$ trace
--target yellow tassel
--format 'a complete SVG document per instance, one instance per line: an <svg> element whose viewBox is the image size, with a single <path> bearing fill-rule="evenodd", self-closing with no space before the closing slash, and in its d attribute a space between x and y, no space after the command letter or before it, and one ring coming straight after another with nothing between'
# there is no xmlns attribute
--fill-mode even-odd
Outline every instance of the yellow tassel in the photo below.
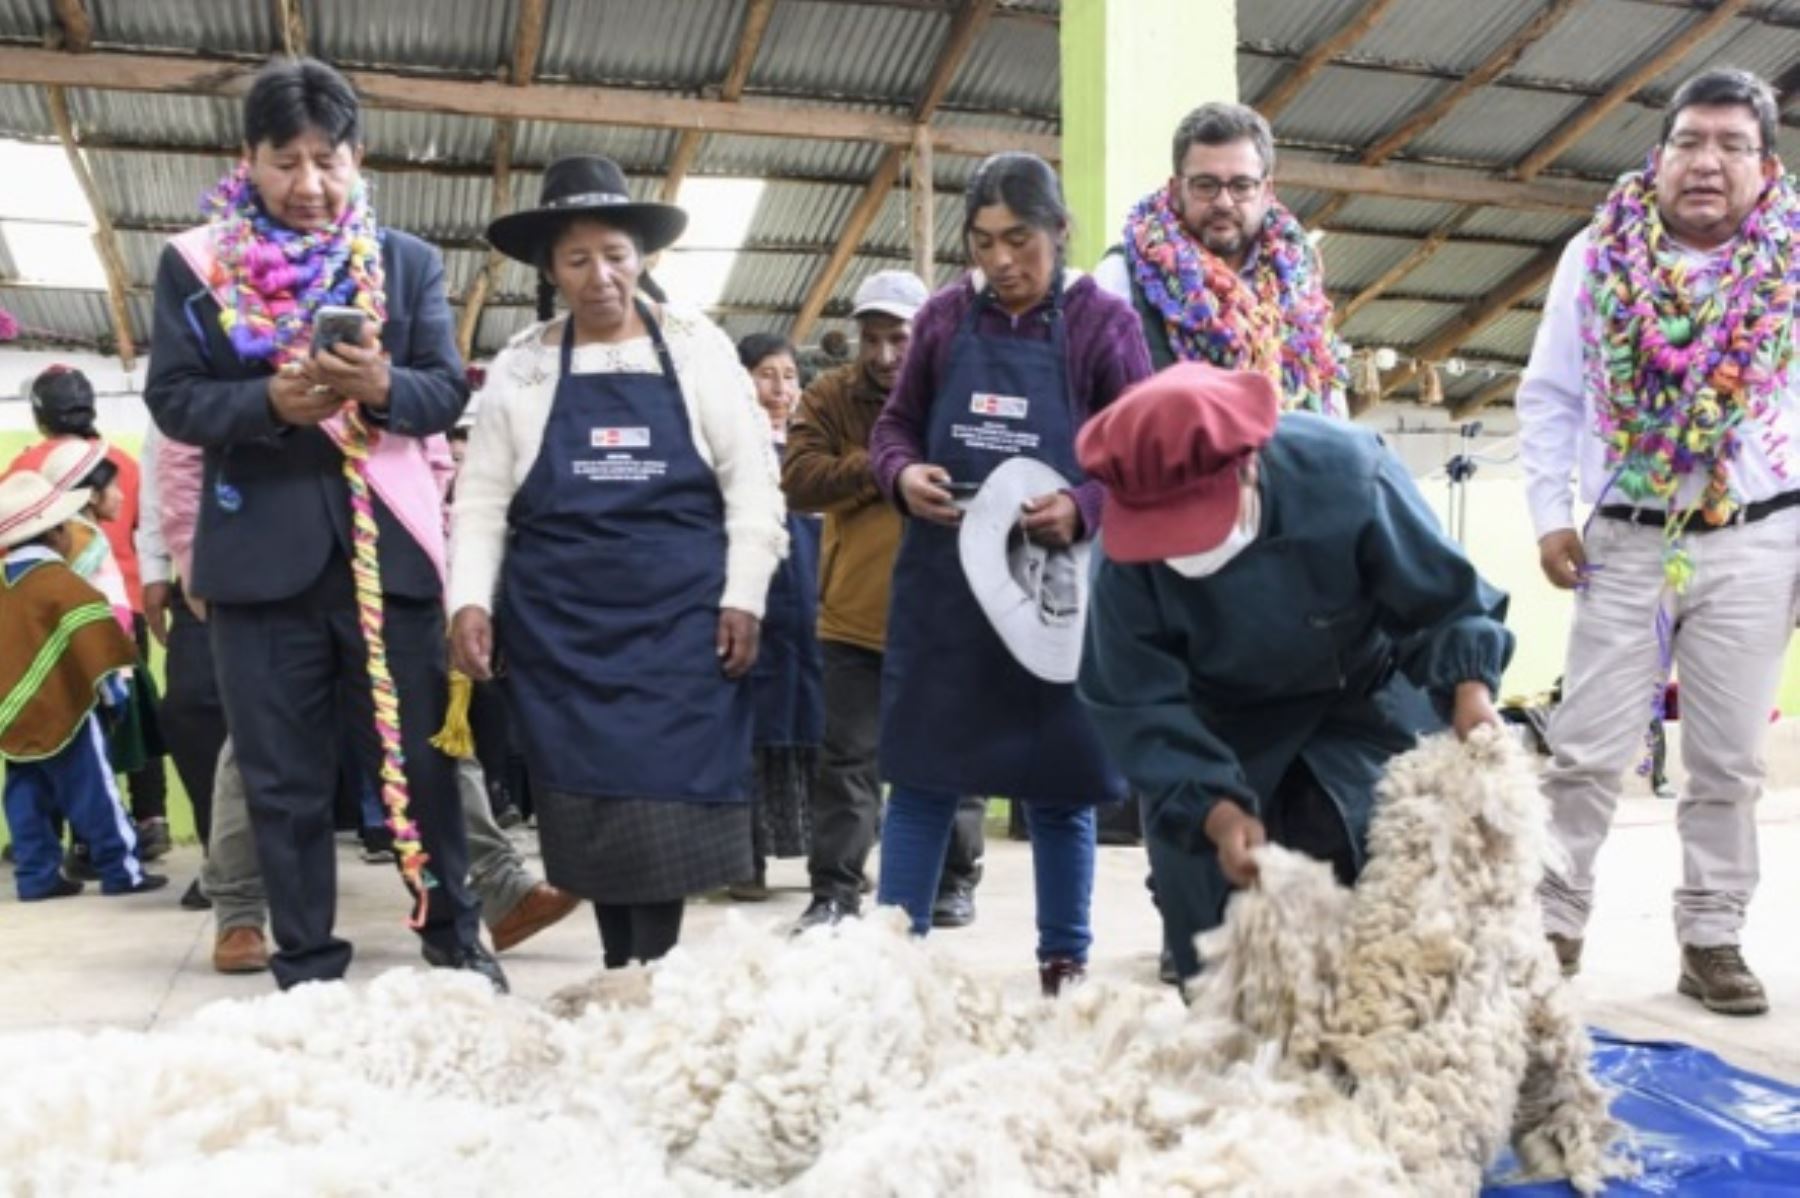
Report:
<svg viewBox="0 0 1800 1198"><path fill-rule="evenodd" d="M473 736L469 713L472 696L472 681L461 672L453 670L450 674L449 700L444 725L429 743L450 757L459 759L471 757L474 751Z"/></svg>

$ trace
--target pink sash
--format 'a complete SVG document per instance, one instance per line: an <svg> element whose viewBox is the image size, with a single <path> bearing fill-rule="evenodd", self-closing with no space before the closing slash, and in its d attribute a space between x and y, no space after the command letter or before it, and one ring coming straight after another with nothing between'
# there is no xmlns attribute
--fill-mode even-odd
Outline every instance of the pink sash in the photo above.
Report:
<svg viewBox="0 0 1800 1198"><path fill-rule="evenodd" d="M429 457L428 442L442 437L424 439L397 434L371 426L367 475L370 488L432 561L443 586L446 578L446 551L441 489ZM217 278L217 262L210 227L203 224L177 236L171 240L198 279L207 286L222 309L228 301ZM341 412L319 425L341 450L350 434L345 416Z"/></svg>

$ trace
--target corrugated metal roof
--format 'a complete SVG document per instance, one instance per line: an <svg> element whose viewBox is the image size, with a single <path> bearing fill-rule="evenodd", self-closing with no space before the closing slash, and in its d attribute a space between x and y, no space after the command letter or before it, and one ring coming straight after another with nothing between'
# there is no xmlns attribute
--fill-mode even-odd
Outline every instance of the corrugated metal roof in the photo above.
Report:
<svg viewBox="0 0 1800 1198"><path fill-rule="evenodd" d="M906 8L825 3L818 0L785 0L775 6L749 82L749 89L788 93L908 101L921 90L950 25L949 15Z"/></svg>
<svg viewBox="0 0 1800 1198"><path fill-rule="evenodd" d="M243 138L239 102L218 97L75 89L69 93L71 117L80 135L99 134L109 141L165 146L178 145L220 149L239 146Z"/></svg>
<svg viewBox="0 0 1800 1198"><path fill-rule="evenodd" d="M735 135L709 135L704 141L694 164L695 173L747 177L793 177L867 179L874 173L885 148L872 143L798 139L781 139ZM941 180L955 159L933 157L937 175Z"/></svg>
<svg viewBox="0 0 1800 1198"><path fill-rule="evenodd" d="M1497 280L1504 279L1533 257L1536 251L1523 248L1474 243L1457 243L1453 241L1443 247L1405 276L1395 287L1404 291L1465 302L1479 297Z"/></svg>
<svg viewBox="0 0 1800 1198"><path fill-rule="evenodd" d="M0 280L8 280L17 278L20 273L13 257L6 236L0 232Z"/></svg>
<svg viewBox="0 0 1800 1198"><path fill-rule="evenodd" d="M403 112L391 110L368 110L363 113L364 136L368 154L379 159L396 159L419 163L486 164L491 162L495 122L489 119L448 114Z"/></svg>
<svg viewBox="0 0 1800 1198"><path fill-rule="evenodd" d="M1440 0L1401 0L1354 46L1354 53L1387 62L1424 62L1462 74L1484 61L1541 8L1537 0L1492 0L1479 4L1447 4Z"/></svg>
<svg viewBox="0 0 1800 1198"><path fill-rule="evenodd" d="M282 43L273 19L274 5L263 3L220 3L215 0L91 0L88 6L93 18L95 43L99 47L121 49L180 49L210 54L263 56L269 54Z"/></svg>
<svg viewBox="0 0 1800 1198"><path fill-rule="evenodd" d="M679 134L673 131L612 126L595 126L545 122L527 122L516 129L513 161L523 164L544 166L558 158L578 154L598 154L613 158L625 171L661 173L672 156ZM491 153L483 152L479 160L491 161Z"/></svg>
<svg viewBox="0 0 1800 1198"><path fill-rule="evenodd" d="M798 309L814 279L824 265L825 257L821 254L783 254L752 252L741 252L736 256L721 302L729 306Z"/></svg>
<svg viewBox="0 0 1800 1198"><path fill-rule="evenodd" d="M1347 226L1422 235L1435 228L1458 210L1456 205L1374 196L1358 196L1353 198L1340 210L1335 220Z"/></svg>
<svg viewBox="0 0 1800 1198"><path fill-rule="evenodd" d="M1289 49L1302 50L1329 36L1348 21L1364 4L1366 0L1258 0L1237 6L1238 35L1241 41L1266 42Z"/></svg>
<svg viewBox="0 0 1800 1198"><path fill-rule="evenodd" d="M30 139L47 139L55 137L54 127L49 116L43 88L13 85L0 85L0 136Z"/></svg>
<svg viewBox="0 0 1800 1198"><path fill-rule="evenodd" d="M1640 3L1633 0L1586 0L1542 39L1527 50L1509 74L1515 77L1556 80L1598 85L1617 77L1679 35L1679 31L1704 14L1691 10Z"/></svg>
<svg viewBox="0 0 1800 1198"><path fill-rule="evenodd" d="M721 81L736 47L741 5L733 0L656 0L652 3L611 0L560 0L550 6L537 77L620 84L642 83L690 91ZM770 24L772 29L793 1L783 0Z"/></svg>
<svg viewBox="0 0 1800 1198"><path fill-rule="evenodd" d="M1329 66L1314 77L1277 121L1279 137L1309 142L1360 147L1374 142L1390 127L1429 101L1439 85L1433 80Z"/></svg>
<svg viewBox="0 0 1800 1198"><path fill-rule="evenodd" d="M1518 359L1528 358L1541 316L1539 311L1514 310L1475 334L1458 353L1465 358L1489 354Z"/></svg>
<svg viewBox="0 0 1800 1198"><path fill-rule="evenodd" d="M120 223L175 222L198 223L200 198L233 166L231 158L181 154L158 155L90 150L85 156L108 212Z"/></svg>
<svg viewBox="0 0 1800 1198"><path fill-rule="evenodd" d="M1551 243L1564 241L1585 224L1586 218L1581 216L1492 208L1485 208L1476 213L1463 227L1462 232L1470 235L1514 238Z"/></svg>
<svg viewBox="0 0 1800 1198"><path fill-rule="evenodd" d="M1357 346L1371 348L1386 346L1400 348L1417 343L1457 314L1459 305L1450 302L1439 303L1411 300L1376 299L1363 307L1339 330L1343 336Z"/></svg>
<svg viewBox="0 0 1800 1198"><path fill-rule="evenodd" d="M43 37L51 20L50 12L47 5L40 0L0 0L0 37L25 41L34 41Z"/></svg>
<svg viewBox="0 0 1800 1198"><path fill-rule="evenodd" d="M25 341L62 340L89 342L112 336L112 325L106 297L102 292L34 287L29 288L0 286L0 304L12 313L21 327L20 339Z"/></svg>
<svg viewBox="0 0 1800 1198"><path fill-rule="evenodd" d="M952 107L1057 114L1060 106L1060 38L1058 29L1049 25L1019 22L991 21L982 30L952 82L944 103Z"/></svg>
<svg viewBox="0 0 1800 1198"><path fill-rule="evenodd" d="M1402 153L1411 156L1430 156L1488 162L1511 162L1523 157L1565 122L1586 102L1582 97L1490 87L1459 105L1445 119L1413 140Z"/></svg>
<svg viewBox="0 0 1800 1198"><path fill-rule="evenodd" d="M382 0L381 4L361 0L306 0L304 11L310 52L329 61L358 66L428 66L433 69L480 74L490 73L509 58L516 13L516 0Z"/></svg>
<svg viewBox="0 0 1800 1198"><path fill-rule="evenodd" d="M1330 233L1321 241L1320 248L1326 284L1334 291L1357 291L1369 285L1410 253L1415 243L1409 239L1398 237L1377 237L1344 233Z"/></svg>

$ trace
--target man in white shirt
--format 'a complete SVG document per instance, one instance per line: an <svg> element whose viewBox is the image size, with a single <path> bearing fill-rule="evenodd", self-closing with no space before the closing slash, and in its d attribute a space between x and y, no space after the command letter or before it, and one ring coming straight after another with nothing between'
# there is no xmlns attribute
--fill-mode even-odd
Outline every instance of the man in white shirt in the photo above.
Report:
<svg viewBox="0 0 1800 1198"><path fill-rule="evenodd" d="M1791 373L1800 204L1773 151L1777 110L1769 85L1747 72L1715 69L1686 81L1668 105L1661 144L1644 171L1625 175L1561 260L1517 400L1530 505L1544 572L1554 586L1577 591L1562 701L1548 728L1552 757L1542 781L1566 864L1547 873L1541 889L1548 933L1567 974L1577 971L1594 889L1594 862L1617 805L1622 773L1645 751L1644 735L1672 668L1680 671L1685 781L1677 818L1685 868L1673 904L1681 957L1679 991L1722 1013L1758 1014L1768 1009L1764 990L1741 956L1738 939L1758 873L1754 808L1766 772L1761 753L1800 586L1800 464L1794 446L1800 383ZM1582 502L1597 509L1579 533L1570 483L1578 468Z"/></svg>
<svg viewBox="0 0 1800 1198"><path fill-rule="evenodd" d="M1127 217L1122 240L1097 265L1094 276L1099 287L1132 303L1139 316L1154 367L1159 371L1178 361L1206 361L1226 369L1261 369L1277 382L1284 406L1347 416L1348 351L1331 331L1332 313L1316 251L1298 220L1276 198L1273 180L1275 153L1272 131L1264 116L1244 105L1214 101L1187 113L1174 132L1171 178L1138 202Z"/></svg>

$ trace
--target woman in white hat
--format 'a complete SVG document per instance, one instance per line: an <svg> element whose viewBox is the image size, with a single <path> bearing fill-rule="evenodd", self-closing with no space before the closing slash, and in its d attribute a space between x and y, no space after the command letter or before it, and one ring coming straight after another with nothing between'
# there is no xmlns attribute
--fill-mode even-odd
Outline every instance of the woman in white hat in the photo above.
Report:
<svg viewBox="0 0 1800 1198"><path fill-rule="evenodd" d="M88 846L105 894L126 894L159 888L168 879L144 872L136 856L136 835L120 801L96 707L120 708L127 700L123 674L135 660L135 646L112 616L102 595L68 568L63 556L72 549L71 519L91 500L86 489L59 491L38 474L23 471L0 482L0 625L7 632L0 640L0 761L5 761L5 813L15 851L15 882L20 901L34 901L78 894L83 886L61 874L62 851L52 817L64 817Z"/></svg>
<svg viewBox="0 0 1800 1198"><path fill-rule="evenodd" d="M607 967L660 958L678 939L685 898L750 876L751 671L770 580L786 549L783 508L768 426L730 340L698 311L661 301L643 279L645 257L667 247L685 227L685 213L668 205L634 202L619 167L605 158L576 156L547 168L539 207L500 218L487 231L494 247L540 272L540 321L517 336L493 365L459 482L453 516L452 639L457 665L477 681L493 675L495 649L527 757L549 882L595 903ZM551 319L558 297L568 312Z"/></svg>

